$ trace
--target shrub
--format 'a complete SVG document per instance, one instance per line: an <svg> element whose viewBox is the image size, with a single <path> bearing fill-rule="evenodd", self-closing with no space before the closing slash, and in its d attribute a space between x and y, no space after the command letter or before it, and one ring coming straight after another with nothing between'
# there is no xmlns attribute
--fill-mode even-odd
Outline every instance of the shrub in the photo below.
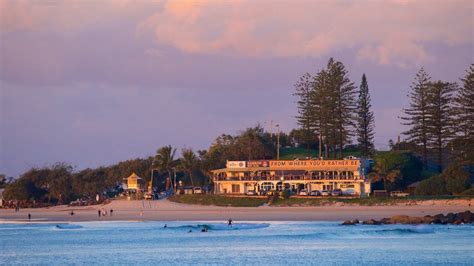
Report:
<svg viewBox="0 0 474 266"><path fill-rule="evenodd" d="M445 169L442 174L446 181L446 190L453 194L458 194L464 191L470 187L470 178L469 173L466 168L466 165L458 164L452 164Z"/></svg>
<svg viewBox="0 0 474 266"><path fill-rule="evenodd" d="M446 182L443 176L441 175L437 175L432 177L431 177L420 182L420 183L416 189L415 192L416 195L445 195L449 193L446 189Z"/></svg>
<svg viewBox="0 0 474 266"><path fill-rule="evenodd" d="M460 194L460 195L467 196L474 196L474 187L469 189L468 189L464 191L461 193Z"/></svg>

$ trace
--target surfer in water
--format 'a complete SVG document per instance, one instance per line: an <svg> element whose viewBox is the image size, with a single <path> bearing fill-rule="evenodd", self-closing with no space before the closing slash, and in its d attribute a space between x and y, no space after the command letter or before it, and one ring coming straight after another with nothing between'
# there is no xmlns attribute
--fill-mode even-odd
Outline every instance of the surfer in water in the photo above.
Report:
<svg viewBox="0 0 474 266"><path fill-rule="evenodd" d="M228 222L228 226L232 226L232 219L229 219Z"/></svg>
<svg viewBox="0 0 474 266"><path fill-rule="evenodd" d="M165 223L164 228L167 228L167 224L166 225Z"/></svg>

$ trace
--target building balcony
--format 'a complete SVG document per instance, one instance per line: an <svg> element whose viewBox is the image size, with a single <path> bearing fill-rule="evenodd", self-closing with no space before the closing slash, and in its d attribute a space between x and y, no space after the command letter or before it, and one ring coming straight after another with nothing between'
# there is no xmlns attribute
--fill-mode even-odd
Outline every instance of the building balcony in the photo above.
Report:
<svg viewBox="0 0 474 266"><path fill-rule="evenodd" d="M328 176L324 177L316 176L309 176L303 175L305 176L284 176L284 181L341 181L348 180L346 181L360 180L364 180L364 177L344 176ZM265 176L243 177L222 177L214 176L212 181L257 181L255 182L262 181L281 181L281 176Z"/></svg>

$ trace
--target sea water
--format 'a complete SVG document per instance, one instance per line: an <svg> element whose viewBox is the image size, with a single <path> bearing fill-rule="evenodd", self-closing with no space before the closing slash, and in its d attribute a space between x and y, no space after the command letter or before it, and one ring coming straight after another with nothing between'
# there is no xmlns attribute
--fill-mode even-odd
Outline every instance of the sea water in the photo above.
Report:
<svg viewBox="0 0 474 266"><path fill-rule="evenodd" d="M0 223L0 264L139 264L170 265L201 264L300 265L316 264L327 265L416 265L474 265L474 225L366 225L342 226L337 222L236 222L230 227L224 222L88 222L66 223L28 223L24 224ZM208 228L207 232L201 232L203 228Z"/></svg>

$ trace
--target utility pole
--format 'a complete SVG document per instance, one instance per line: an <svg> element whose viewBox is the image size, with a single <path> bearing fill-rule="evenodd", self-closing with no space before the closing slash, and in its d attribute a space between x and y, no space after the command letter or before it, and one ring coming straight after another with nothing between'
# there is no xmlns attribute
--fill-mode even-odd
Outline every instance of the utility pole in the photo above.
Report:
<svg viewBox="0 0 474 266"><path fill-rule="evenodd" d="M400 135L398 135L397 142L397 150L400 151Z"/></svg>

